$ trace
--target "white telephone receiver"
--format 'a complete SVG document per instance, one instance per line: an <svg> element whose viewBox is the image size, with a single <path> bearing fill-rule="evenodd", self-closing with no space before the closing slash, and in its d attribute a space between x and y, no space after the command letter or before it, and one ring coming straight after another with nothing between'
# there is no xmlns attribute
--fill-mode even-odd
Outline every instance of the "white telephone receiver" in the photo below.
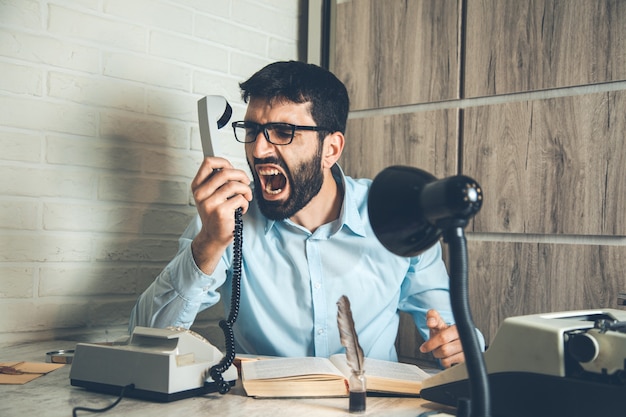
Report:
<svg viewBox="0 0 626 417"><path fill-rule="evenodd" d="M199 126L203 151L205 157L210 156L216 156L211 141L217 137L217 130L225 126L232 116L232 108L226 99L222 96L215 95L211 95L203 98L198 101L198 110Z"/></svg>

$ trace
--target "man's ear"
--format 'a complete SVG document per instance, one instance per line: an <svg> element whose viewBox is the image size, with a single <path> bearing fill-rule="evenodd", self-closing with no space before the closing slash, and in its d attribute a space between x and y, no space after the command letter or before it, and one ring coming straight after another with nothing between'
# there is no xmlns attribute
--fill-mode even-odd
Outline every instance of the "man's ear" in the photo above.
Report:
<svg viewBox="0 0 626 417"><path fill-rule="evenodd" d="M322 160L323 168L331 168L339 159L342 153L344 147L345 141L344 135L338 131L330 134L324 139L323 143L323 147Z"/></svg>

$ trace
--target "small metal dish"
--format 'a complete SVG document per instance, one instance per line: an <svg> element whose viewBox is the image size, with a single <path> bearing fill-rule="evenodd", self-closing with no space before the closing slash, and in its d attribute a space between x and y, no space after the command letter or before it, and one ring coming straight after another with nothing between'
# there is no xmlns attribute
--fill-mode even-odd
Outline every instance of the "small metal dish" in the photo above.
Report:
<svg viewBox="0 0 626 417"><path fill-rule="evenodd" d="M49 363L67 364L71 364L74 356L74 350L58 350L56 351L51 351L46 353L46 362Z"/></svg>

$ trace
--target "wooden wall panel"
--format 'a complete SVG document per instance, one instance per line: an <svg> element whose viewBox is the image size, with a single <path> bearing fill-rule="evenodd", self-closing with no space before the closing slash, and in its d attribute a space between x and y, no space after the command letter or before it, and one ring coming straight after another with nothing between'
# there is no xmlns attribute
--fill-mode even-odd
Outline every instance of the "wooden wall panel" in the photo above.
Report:
<svg viewBox="0 0 626 417"><path fill-rule="evenodd" d="M626 142L623 137L626 130L626 91L614 91L605 93L476 107L465 109L463 171L481 184L485 194L483 208L474 221L474 231L543 234L599 235L626 235L626 181L623 170L626 165Z"/></svg>
<svg viewBox="0 0 626 417"><path fill-rule="evenodd" d="M439 177L453 175L456 169L457 153L457 109L416 113L353 119L348 120L344 153L340 163L346 173L351 176L372 178L385 167L392 165L410 165L424 169Z"/></svg>
<svg viewBox="0 0 626 417"><path fill-rule="evenodd" d="M626 1L619 0L469 0L467 4L465 97L474 97L596 83L626 79Z"/></svg>
<svg viewBox="0 0 626 417"><path fill-rule="evenodd" d="M414 363L425 366L438 367L438 363L431 353L424 354L419 351L419 347L424 341L420 334L418 332L411 316L405 313L401 313L399 331L396 341L396 348L400 362Z"/></svg>
<svg viewBox="0 0 626 417"><path fill-rule="evenodd" d="M469 239L468 244L469 275L468 282L473 320L485 337L486 343L491 343L504 318L530 314L588 309L611 308L625 308L617 304L618 293L626 291L626 246L613 246L482 241ZM401 318L401 330L396 343L398 354L402 361L420 363L432 361L432 356L419 353L419 347L423 341L416 329L410 316L403 314Z"/></svg>
<svg viewBox="0 0 626 417"><path fill-rule="evenodd" d="M530 314L598 308L617 308L617 294L626 290L626 246L612 246L501 242L468 241L469 272L469 290L474 321L490 342L503 320L508 317ZM493 300L493 302L476 305L478 300Z"/></svg>
<svg viewBox="0 0 626 417"><path fill-rule="evenodd" d="M365 1L339 1L336 7L335 48L333 71L346 85L350 94L352 110L377 108L458 98L459 51L458 44L458 18L459 0L387 0Z"/></svg>
<svg viewBox="0 0 626 417"><path fill-rule="evenodd" d="M479 181L485 192L484 206L468 227L470 301L475 322L490 342L504 318L526 314L616 306L617 292L626 291L626 181L621 171L626 165L626 91L621 80L626 80L626 0L337 0L333 71L346 83L352 100L346 147L341 163L348 175L373 177L386 166L397 164L421 167L440 178L455 174L458 169ZM417 351L421 342L409 317L403 316L397 346L401 360L418 361L426 358ZM462 23L460 3L468 7ZM406 105L423 104L409 108L416 113L407 114ZM582 86L579 90L563 87Z"/></svg>

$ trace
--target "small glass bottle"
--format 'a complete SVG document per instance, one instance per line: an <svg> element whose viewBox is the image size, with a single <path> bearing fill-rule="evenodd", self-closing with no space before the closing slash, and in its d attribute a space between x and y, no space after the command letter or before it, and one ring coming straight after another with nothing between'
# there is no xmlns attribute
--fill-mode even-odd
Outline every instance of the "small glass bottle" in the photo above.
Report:
<svg viewBox="0 0 626 417"><path fill-rule="evenodd" d="M364 371L358 372L353 371L350 377L349 382L349 412L354 413L361 413L365 412L366 408L366 377L365 379Z"/></svg>

